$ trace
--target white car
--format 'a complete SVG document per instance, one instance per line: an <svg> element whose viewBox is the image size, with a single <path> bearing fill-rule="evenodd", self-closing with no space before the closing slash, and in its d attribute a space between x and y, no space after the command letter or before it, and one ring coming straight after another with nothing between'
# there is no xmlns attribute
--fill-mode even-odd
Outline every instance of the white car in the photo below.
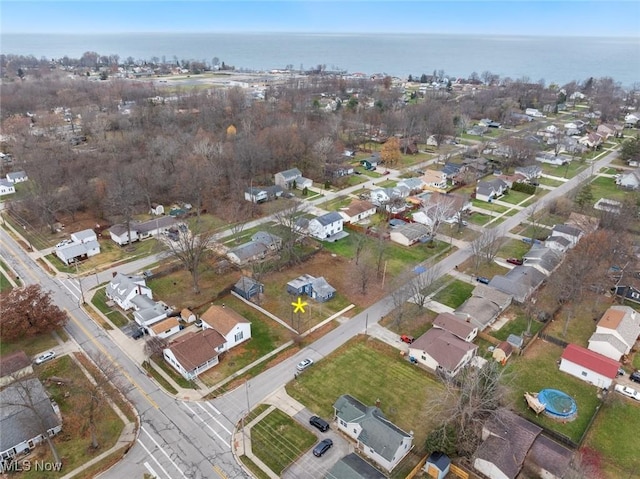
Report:
<svg viewBox="0 0 640 479"><path fill-rule="evenodd" d="M309 367L313 364L313 360L309 358L307 358L305 359L299 363L298 363L297 367L296 367L298 371L302 371Z"/></svg>
<svg viewBox="0 0 640 479"><path fill-rule="evenodd" d="M38 356L35 360L35 364L39 365L50 360L54 358L56 354L54 351L48 351Z"/></svg>
<svg viewBox="0 0 640 479"><path fill-rule="evenodd" d="M616 385L614 389L621 394L634 399L640 401L640 392L632 388L618 384L619 385Z"/></svg>

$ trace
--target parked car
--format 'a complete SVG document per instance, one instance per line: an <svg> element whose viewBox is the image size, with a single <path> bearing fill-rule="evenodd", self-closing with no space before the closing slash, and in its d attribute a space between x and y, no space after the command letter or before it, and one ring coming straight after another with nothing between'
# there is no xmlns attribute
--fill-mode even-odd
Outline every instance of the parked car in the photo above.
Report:
<svg viewBox="0 0 640 479"><path fill-rule="evenodd" d="M56 354L55 351L48 351L38 356L35 360L35 364L39 365L52 359L55 358Z"/></svg>
<svg viewBox="0 0 640 479"><path fill-rule="evenodd" d="M401 335L400 338L401 341L406 343L409 344L413 343L414 339L412 336L406 335Z"/></svg>
<svg viewBox="0 0 640 479"><path fill-rule="evenodd" d="M202 320L199 318L197 319L196 319L194 323L196 327L201 328L202 328L203 324Z"/></svg>
<svg viewBox="0 0 640 479"><path fill-rule="evenodd" d="M522 265L523 263L524 262L520 259L511 257L511 258L506 259L506 262L515 265Z"/></svg>
<svg viewBox="0 0 640 479"><path fill-rule="evenodd" d="M296 368L298 371L302 371L309 367L313 364L313 360L309 358L307 358L303 360L296 366Z"/></svg>
<svg viewBox="0 0 640 479"><path fill-rule="evenodd" d="M136 340L137 340L143 337L145 333L143 329L141 328L139 328L132 333L132 338Z"/></svg>
<svg viewBox="0 0 640 479"><path fill-rule="evenodd" d="M490 283L490 279L486 277L482 276L479 276L475 279L479 282L483 284L488 284Z"/></svg>
<svg viewBox="0 0 640 479"><path fill-rule="evenodd" d="M640 371L635 371L630 375L629 379L632 381L640 383Z"/></svg>
<svg viewBox="0 0 640 479"><path fill-rule="evenodd" d="M321 418L317 416L311 416L310 421L309 419L310 424L318 429L323 432L326 432L330 427L328 422Z"/></svg>
<svg viewBox="0 0 640 479"><path fill-rule="evenodd" d="M330 439L323 439L323 440L319 442L313 450L313 452L314 456L319 457L320 457L325 453L332 447L333 443L334 442Z"/></svg>
<svg viewBox="0 0 640 479"><path fill-rule="evenodd" d="M619 368L617 372L616 377L624 376L625 374L625 373L624 369L620 368Z"/></svg>
<svg viewBox="0 0 640 479"><path fill-rule="evenodd" d="M636 390L627 386L622 386L624 385L617 384L615 387L615 391L630 398L640 401L640 393Z"/></svg>

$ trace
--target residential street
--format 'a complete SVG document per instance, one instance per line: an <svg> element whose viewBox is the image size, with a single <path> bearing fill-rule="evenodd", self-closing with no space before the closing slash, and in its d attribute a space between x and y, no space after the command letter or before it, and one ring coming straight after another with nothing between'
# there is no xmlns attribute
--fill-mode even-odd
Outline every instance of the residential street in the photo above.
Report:
<svg viewBox="0 0 640 479"><path fill-rule="evenodd" d="M0 228L0 254L26 285L35 283L52 292L55 303L68 311L71 319L65 328L78 346L90 355L105 354L120 366L128 387L126 394L140 415L140 430L135 445L121 462L100 476L106 478L141 477L146 473L162 478L230 478L251 477L240 468L231 452L232 436L235 426L247 410L262 402L294 377L295 365L306 356L318 361L354 337L376 323L394 308L392 294L387 296L339 326L303 350L249 381L245 385L209 402L195 402L176 400L160 390L141 368L119 345L127 343L122 340L114 341L114 335L123 333L116 331L106 331L95 324L79 305L81 290L76 279L68 278L52 279L34 260L35 253L28 253L21 249L5 230ZM571 179L548 193L536 204L523 209L496 227L505 233L526 219L532 210L566 194L587 177L587 173ZM86 291L96 285L109 280L112 271L134 273L161 259L163 255L156 255L101 272L97 275L83 278L82 290ZM468 245L440 261L437 265L439 276L446 274L471 256L471 249ZM594 163L592 171L597 171L608 164L618 155L615 151ZM313 202L319 203L346 192L326 194ZM397 177L395 170L391 175L372 181L381 181ZM252 223L258 224L269 220L265 218ZM346 191L361 189L361 184Z"/></svg>

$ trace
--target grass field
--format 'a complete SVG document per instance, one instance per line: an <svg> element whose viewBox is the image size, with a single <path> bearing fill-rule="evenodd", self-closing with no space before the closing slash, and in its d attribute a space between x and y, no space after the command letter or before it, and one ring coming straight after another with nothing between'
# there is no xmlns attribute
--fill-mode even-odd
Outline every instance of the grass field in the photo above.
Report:
<svg viewBox="0 0 640 479"><path fill-rule="evenodd" d="M105 404L100 409L97 419L97 432L99 447L94 450L91 446L91 440L86 418L88 390L92 389L88 386L88 379L74 361L68 356L63 356L42 366L39 375L43 379L48 377L55 376L66 379L70 383L61 385L53 384L47 386L47 390L58 405L63 417L63 430L53 439L63 463L63 467L60 473L49 472L45 477L60 477L91 459L107 450L115 444L123 428L123 424L112 408ZM47 445L37 448L34 452L39 460L52 461L52 457ZM40 478L44 477L41 472L33 470L23 474L22 478Z"/></svg>
<svg viewBox="0 0 640 479"><path fill-rule="evenodd" d="M511 390L510 400L517 411L529 420L566 436L576 443L580 440L593 416L600 401L597 396L597 389L585 382L558 370L557 362L562 354L562 348L553 344L537 340L535 344L531 345L524 356L512 357L508 364L510 381L509 386ZM555 421L543 415L537 416L527 405L523 398L524 392L537 392L545 388L552 388L561 390L575 399L578 407L577 417L574 421L565 423Z"/></svg>
<svg viewBox="0 0 640 479"><path fill-rule="evenodd" d="M614 179L605 177L597 177L590 183L593 196L595 200L602 198L611 199L621 201L628 196L629 192L616 186Z"/></svg>
<svg viewBox="0 0 640 479"><path fill-rule="evenodd" d="M504 258L516 257L514 258L522 258L522 256L530 250L530 245L522 241L515 239L508 239L501 247L497 255Z"/></svg>
<svg viewBox="0 0 640 479"><path fill-rule="evenodd" d="M631 399L627 399L612 391L607 398L588 433L585 443L587 447L597 451L601 454L603 461L603 468L608 477L635 479L640 478L640 458L638 454L638 443L637 439L640 428L640 407Z"/></svg>
<svg viewBox="0 0 640 479"><path fill-rule="evenodd" d="M366 405L372 405L380 399L380 407L389 420L404 430L414 430L414 446L421 448L427 435L439 419L432 414L428 414L424 407L426 398L432 395L441 393L442 385L436 380L401 357L396 349L376 340L358 336L323 360L315 364L286 386L288 393L318 415L325 417L333 417L333 404L341 394L350 394ZM411 385L412 394L399 394L400 391L407 391L407 384Z"/></svg>
<svg viewBox="0 0 640 479"><path fill-rule="evenodd" d="M284 327L232 296L224 297L225 306L237 312L251 322L251 339L233 348L225 354L219 365L200 375L200 379L208 386L212 386L285 343L291 338L291 333Z"/></svg>
<svg viewBox="0 0 640 479"><path fill-rule="evenodd" d="M448 284L431 298L437 302L444 304L455 309L461 305L470 297L475 285L459 280L454 280Z"/></svg>
<svg viewBox="0 0 640 479"><path fill-rule="evenodd" d="M25 338L9 342L0 339L0 350L3 355L12 353L21 350L25 352L27 356L31 357L43 352L54 347L58 344L56 340L52 334L43 334L33 337Z"/></svg>
<svg viewBox="0 0 640 479"><path fill-rule="evenodd" d="M8 292L12 289L12 285L10 284L8 280L2 272L0 272L0 293Z"/></svg>
<svg viewBox="0 0 640 479"><path fill-rule="evenodd" d="M91 303L106 316L107 316L114 325L119 328L126 325L130 320L120 312L115 306L112 308L107 305L108 298L106 297L105 288L101 288L96 291L92 299Z"/></svg>
<svg viewBox="0 0 640 479"><path fill-rule="evenodd" d="M251 427L251 444L253 453L274 472L279 475L302 454L316 442L316 436L280 410L276 409L269 413L260 421Z"/></svg>

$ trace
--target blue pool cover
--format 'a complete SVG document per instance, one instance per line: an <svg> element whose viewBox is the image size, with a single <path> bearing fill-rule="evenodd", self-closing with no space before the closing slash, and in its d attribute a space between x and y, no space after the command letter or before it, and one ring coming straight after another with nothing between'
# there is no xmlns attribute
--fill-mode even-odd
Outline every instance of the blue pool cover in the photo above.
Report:
<svg viewBox="0 0 640 479"><path fill-rule="evenodd" d="M537 398L541 403L545 405L545 414L553 418L562 419L574 419L577 413L577 405L575 401L572 397L561 391L554 389L543 389L538 394Z"/></svg>

